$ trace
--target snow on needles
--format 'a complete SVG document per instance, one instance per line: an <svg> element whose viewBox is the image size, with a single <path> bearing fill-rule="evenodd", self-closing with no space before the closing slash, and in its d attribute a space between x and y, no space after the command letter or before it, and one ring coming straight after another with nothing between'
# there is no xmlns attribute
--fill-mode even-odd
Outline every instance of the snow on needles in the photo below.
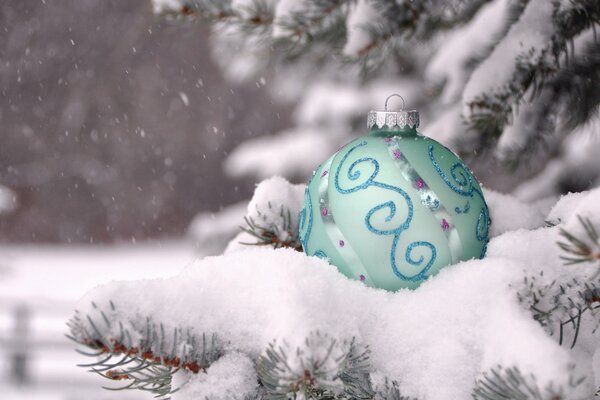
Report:
<svg viewBox="0 0 600 400"><path fill-rule="evenodd" d="M256 390L254 362L275 339L292 349L301 346L312 333L319 331L341 340L354 340L370 347L370 361L374 374L398 381L403 395L432 400L467 399L479 374L500 364L507 367L515 366L525 373L535 375L538 387L545 387L550 381L567 389L567 398L577 395L572 391L589 390L593 384L592 351L569 352L555 341L519 302L515 292L525 277L543 270L545 279L551 280L561 276L584 276L598 269L598 265L564 266L556 243L560 226L513 230L522 227L535 228L544 219L529 206L503 195L487 192L494 219L512 219L491 241L486 259L466 261L447 268L415 290L402 290L394 293L373 289L346 278L324 260L287 249L249 247L245 250L199 260L178 276L167 279L114 283L95 289L81 300L78 309L82 315L93 314L92 300L98 307L108 309L109 300L116 305L114 318L122 322L150 319L163 323L166 333L181 326L198 334L217 334L226 344L225 355L203 373L179 377L186 384L172 399L187 400L207 396L217 399L242 398ZM577 214L592 216L600 199L600 190L578 195L573 203L564 197L552 212L574 228ZM301 186L291 186L279 177L259 187L254 203L299 201ZM568 382L572 364L577 364L576 377L587 375L589 379L577 389L569 389ZM581 331L582 340L597 343L597 337L587 329ZM290 365L297 363L301 353L288 351ZM530 221L516 222L522 213L536 214ZM563 204L573 204L568 211Z"/></svg>
<svg viewBox="0 0 600 400"><path fill-rule="evenodd" d="M154 13L159 13L177 10L180 10L184 4L183 0L152 0L152 4Z"/></svg>
<svg viewBox="0 0 600 400"><path fill-rule="evenodd" d="M342 54L353 57L358 55L361 49L368 45L371 39L370 35L366 28L367 24L378 17L377 12L371 3L366 0L358 0L348 14L347 21L347 40Z"/></svg>
<svg viewBox="0 0 600 400"><path fill-rule="evenodd" d="M509 0L496 0L482 7L470 23L452 32L428 64L425 73L428 80L435 81L446 81L441 97L443 104L452 104L460 95L468 78L468 71L465 66L472 60L482 56L494 42L504 26Z"/></svg>
<svg viewBox="0 0 600 400"><path fill-rule="evenodd" d="M284 220L289 217L291 226L297 227L298 223L298 216L303 203L305 185L292 185L285 179L279 176L275 176L261 182L256 188L254 195L248 206L248 217L258 221L262 220L267 224L279 227L283 227L285 224ZM282 240L286 240L286 237L281 237ZM285 232L280 233L285 234Z"/></svg>
<svg viewBox="0 0 600 400"><path fill-rule="evenodd" d="M463 113L466 117L470 116L471 110L469 104L483 93L494 93L495 89L501 88L510 81L517 67L515 60L519 55L533 50L535 55L539 55L551 39L554 25L551 23L555 2L544 0L531 0L518 21L512 26L507 34L496 46L491 55L480 64L473 73L463 92Z"/></svg>
<svg viewBox="0 0 600 400"><path fill-rule="evenodd" d="M541 384L551 379L562 383L567 371L568 356L520 306L508 286L518 276L522 265L500 258L490 258L484 262L470 261L445 271L417 290L394 293L371 289L344 277L323 260L286 249L252 248L223 256L206 258L186 270L181 276L163 280L115 283L94 290L81 301L79 309L84 313L91 313L91 300L101 307L111 298L124 321L139 316L151 316L154 321L162 321L167 332L179 326L191 327L196 332L216 333L229 343L229 352L242 352L255 360L274 338L299 346L311 332L318 330L342 339L354 338L371 346L373 367L382 374L400 383L403 393L425 399L467 398L478 373L499 363L519 366L522 370L535 373ZM201 375L192 377L192 381L205 378Z"/></svg>

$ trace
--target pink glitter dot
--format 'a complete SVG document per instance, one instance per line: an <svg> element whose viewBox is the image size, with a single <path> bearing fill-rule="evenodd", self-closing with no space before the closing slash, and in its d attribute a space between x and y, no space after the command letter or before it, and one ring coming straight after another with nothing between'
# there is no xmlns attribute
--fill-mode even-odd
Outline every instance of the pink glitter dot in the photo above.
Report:
<svg viewBox="0 0 600 400"><path fill-rule="evenodd" d="M339 245L340 247L344 247L345 243L344 240L339 240Z"/></svg>
<svg viewBox="0 0 600 400"><path fill-rule="evenodd" d="M385 140L386 143L390 143L392 142L392 138L390 137L386 137Z"/></svg>
<svg viewBox="0 0 600 400"><path fill-rule="evenodd" d="M365 277L365 276L361 274L359 277L360 281L363 281L364 282L366 278Z"/></svg>
<svg viewBox="0 0 600 400"><path fill-rule="evenodd" d="M400 159L402 157L402 153L398 150L394 150L393 154L395 159Z"/></svg>
<svg viewBox="0 0 600 400"><path fill-rule="evenodd" d="M328 211L327 208L322 208L321 212L322 216L326 216L328 215Z"/></svg>
<svg viewBox="0 0 600 400"><path fill-rule="evenodd" d="M444 231L448 229L449 229L450 226L446 219L442 219L441 224L441 226Z"/></svg>
<svg viewBox="0 0 600 400"><path fill-rule="evenodd" d="M424 181L420 178L415 181L415 184L418 189L422 189L425 185Z"/></svg>
<svg viewBox="0 0 600 400"><path fill-rule="evenodd" d="M325 177L328 173L328 171L326 170L322 172L321 177Z"/></svg>

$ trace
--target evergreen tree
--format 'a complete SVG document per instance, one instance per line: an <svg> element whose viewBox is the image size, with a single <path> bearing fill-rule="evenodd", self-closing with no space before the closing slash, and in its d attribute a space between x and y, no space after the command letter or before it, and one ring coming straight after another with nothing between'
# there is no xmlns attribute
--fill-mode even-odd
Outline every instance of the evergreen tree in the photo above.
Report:
<svg viewBox="0 0 600 400"><path fill-rule="evenodd" d="M597 141L581 143L588 135L597 133L597 125L591 124L598 119L599 47L595 32L600 18L600 5L595 0L468 0L454 1L330 0L272 1L154 0L155 11L176 17L213 22L213 56L232 80L270 79L269 85L277 100L298 99L294 127L266 140L242 144L225 164L232 175L254 174L264 178L276 173L292 178L304 179L321 158L349 139L349 135L362 132L362 119L356 117L369 108L380 108L382 100L392 91L399 92L424 114L424 132L465 155L479 154L484 176L491 156L514 168L514 162L528 157L514 180L506 179L505 186L511 187L538 174L538 181L523 183L517 190L518 195L527 200L559 193L565 189L582 190L596 185L599 166L587 157L598 150ZM303 144L314 149L314 157L293 157L294 149ZM580 180L570 178L570 172L584 167L587 176ZM267 167L259 165L272 158ZM284 152L288 157L272 156Z"/></svg>

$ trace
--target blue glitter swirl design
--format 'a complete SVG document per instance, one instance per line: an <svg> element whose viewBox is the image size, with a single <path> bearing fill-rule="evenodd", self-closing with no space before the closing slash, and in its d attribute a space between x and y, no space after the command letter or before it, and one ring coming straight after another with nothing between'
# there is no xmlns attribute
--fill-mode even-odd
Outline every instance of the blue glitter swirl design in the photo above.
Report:
<svg viewBox="0 0 600 400"><path fill-rule="evenodd" d="M416 266L420 266L424 261L424 257L422 254L417 261L412 258L412 252L414 248L421 247L426 247L430 249L431 253L431 257L429 261L424 268L421 273L413 278L416 278L420 280L426 279L426 272L430 269L433 264L436 257L437 252L435 246L428 242L424 241L418 241L410 244L407 249L405 254L405 258L406 262L412 265Z"/></svg>
<svg viewBox="0 0 600 400"><path fill-rule="evenodd" d="M474 179L472 174L464 164L460 161L453 164L450 169L450 174L452 180L442 171L441 167L435 158L433 152L433 145L429 145L428 150L429 157L431 162L438 174L442 179L453 191L462 196L472 198L476 195L480 197L483 203L483 207L480 211L475 229L475 235L478 241L485 242L480 255L482 259L486 252L489 239L489 229L491 222L489 211L482 192L474 186ZM470 205L468 201L463 208L459 207L454 208L456 213L468 213L470 209Z"/></svg>
<svg viewBox="0 0 600 400"><path fill-rule="evenodd" d="M455 212L458 214L465 214L469 212L470 210L470 203L468 199L465 204L462 208L457 206L456 208L455 206Z"/></svg>
<svg viewBox="0 0 600 400"><path fill-rule="evenodd" d="M362 157L352 162L347 171L348 180L356 181L356 185L346 188L341 187L339 180L342 169L350 155L358 148L367 145L367 141L362 141L349 149L344 155L337 166L334 179L334 185L337 191L342 194L349 194L372 187L376 187L391 191L400 196L407 206L407 214L405 220L397 226L390 228L383 228L374 226L373 217L376 213L388 211L383 221L390 223L397 214L397 207L396 202L390 200L375 206L369 210L365 216L364 221L368 230L376 235L393 236L392 246L390 252L390 264L395 275L399 278L406 281L420 281L427 278L426 274L434 263L436 258L435 246L429 242L419 241L411 243L406 250L405 259L411 266L421 266L425 264L415 275L408 276L400 272L396 259L397 246L402 232L408 229L412 220L414 212L413 202L407 193L398 187L375 180L380 170L379 162L371 157ZM410 257L413 248L419 246L425 246L431 249L431 257L426 264L423 255L416 261ZM362 164L370 165L373 170L365 179L361 180L362 174L358 167Z"/></svg>

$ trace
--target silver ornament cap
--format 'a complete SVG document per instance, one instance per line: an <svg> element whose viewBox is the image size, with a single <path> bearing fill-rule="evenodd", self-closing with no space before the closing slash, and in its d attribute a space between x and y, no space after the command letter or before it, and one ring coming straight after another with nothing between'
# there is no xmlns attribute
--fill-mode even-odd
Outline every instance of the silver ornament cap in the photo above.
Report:
<svg viewBox="0 0 600 400"><path fill-rule="evenodd" d="M414 129L419 126L419 112L415 110L407 111L404 110L405 102L403 98L398 94L392 94L385 100L384 111L371 110L368 115L367 122L367 129L373 129L374 127L381 128L386 126L390 129L400 129L400 130L408 128ZM399 97L402 101L402 108L398 111L388 111L388 101L393 97Z"/></svg>

